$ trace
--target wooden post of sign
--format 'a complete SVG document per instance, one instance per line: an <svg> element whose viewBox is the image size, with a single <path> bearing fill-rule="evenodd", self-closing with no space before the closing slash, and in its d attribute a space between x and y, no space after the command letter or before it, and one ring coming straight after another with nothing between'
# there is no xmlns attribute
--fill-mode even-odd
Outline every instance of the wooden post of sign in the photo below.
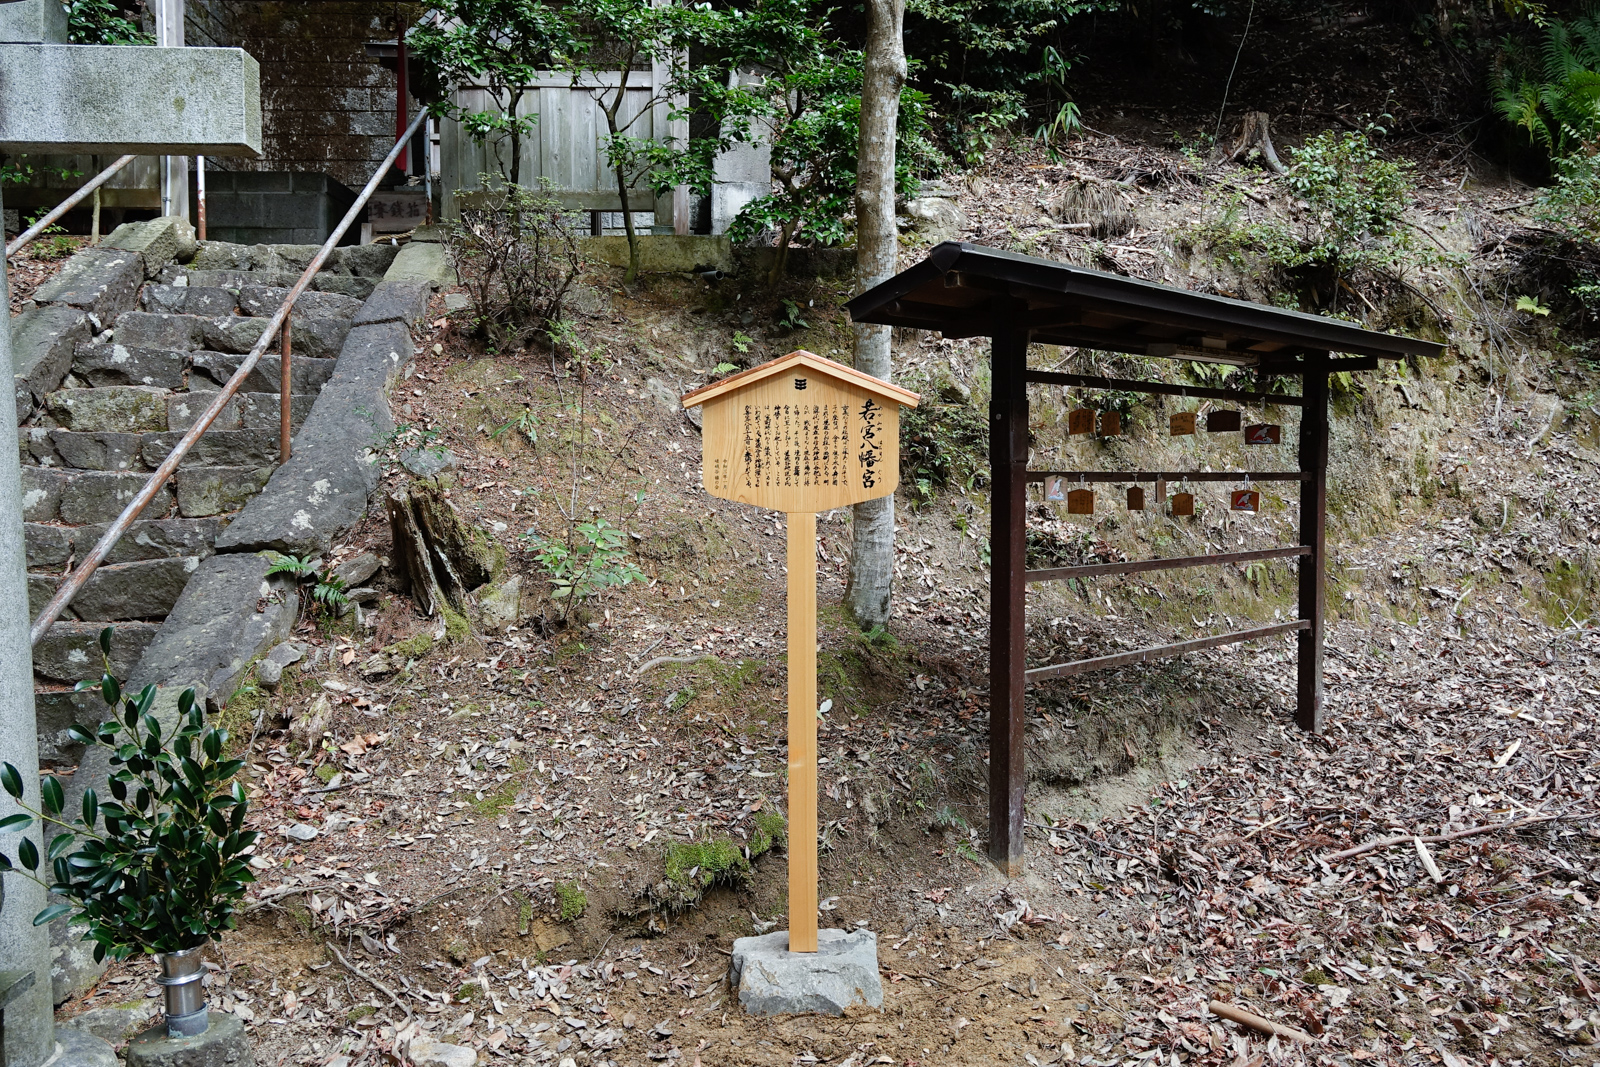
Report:
<svg viewBox="0 0 1600 1067"><path fill-rule="evenodd" d="M899 407L917 405L918 395L808 352L798 351L684 395L684 407L702 406L703 487L714 496L787 513L789 952L818 951L816 514L894 493L899 480Z"/></svg>
<svg viewBox="0 0 1600 1067"><path fill-rule="evenodd" d="M815 952L818 946L817 899L817 739L816 514L809 512L788 513L787 569L788 659L788 868L790 952Z"/></svg>
<svg viewBox="0 0 1600 1067"><path fill-rule="evenodd" d="M1026 617L1026 496L1029 424L1029 406L1024 375L1030 334L1024 329L997 333L992 342L992 398L990 403L991 521L989 791L989 859L1006 877L1019 877L1023 870L1024 797L1026 782L1024 763L1024 709ZM997 300L995 322L1019 321L1020 311Z"/></svg>
<svg viewBox="0 0 1600 1067"><path fill-rule="evenodd" d="M1300 516L1300 543L1312 551L1299 561L1299 617L1309 623L1308 628L1298 632L1297 695L1296 722L1302 729L1319 734L1323 731L1323 650L1326 592L1324 579L1327 510L1326 477L1329 442L1327 353L1306 353L1302 387L1303 411L1299 434L1299 468L1310 476L1301 483Z"/></svg>

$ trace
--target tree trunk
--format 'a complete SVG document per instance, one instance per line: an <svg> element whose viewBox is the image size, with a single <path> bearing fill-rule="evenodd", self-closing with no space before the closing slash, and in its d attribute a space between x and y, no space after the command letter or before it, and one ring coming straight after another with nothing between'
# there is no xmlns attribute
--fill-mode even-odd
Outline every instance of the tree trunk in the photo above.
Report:
<svg viewBox="0 0 1600 1067"><path fill-rule="evenodd" d="M631 284L636 280L641 268L641 261L639 244L633 221L628 194L626 175L619 167L616 171L619 195L621 203L624 227L629 249L629 263L624 279L626 284Z"/></svg>
<svg viewBox="0 0 1600 1067"><path fill-rule="evenodd" d="M856 202L858 293L894 275L897 267L898 238L895 220L895 149L900 93L908 76L903 41L904 0L867 0L868 21L861 109ZM894 499L891 495L854 506L852 559L846 598L846 606L862 629L885 625L890 615L894 548ZM891 327L855 324L855 368L887 381L891 379Z"/></svg>
<svg viewBox="0 0 1600 1067"><path fill-rule="evenodd" d="M1247 112L1242 119L1240 129L1231 146L1223 150L1222 158L1231 162L1246 162L1253 152L1258 152L1265 165L1280 175L1288 172L1278 157L1272 142L1270 128L1270 116L1264 112Z"/></svg>

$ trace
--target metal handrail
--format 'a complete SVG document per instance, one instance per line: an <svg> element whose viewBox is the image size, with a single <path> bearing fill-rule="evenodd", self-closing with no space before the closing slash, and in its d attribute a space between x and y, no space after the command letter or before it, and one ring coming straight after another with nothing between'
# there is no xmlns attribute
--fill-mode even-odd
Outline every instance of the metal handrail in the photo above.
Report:
<svg viewBox="0 0 1600 1067"><path fill-rule="evenodd" d="M36 222L5 247L5 257L14 255L67 212L81 202L129 163L136 159L136 155L128 154L120 157L47 214Z"/></svg>
<svg viewBox="0 0 1600 1067"><path fill-rule="evenodd" d="M399 139L314 258L310 262L238 369L80 564L56 592L32 624L30 638L34 645L41 639L130 526L168 480L190 448L205 433L256 366L265 350L281 332L286 339L289 333L289 317L292 308L355 219L428 113L424 110ZM285 344L281 381L280 418L287 418L290 403L287 348ZM280 454L280 463L288 457Z"/></svg>

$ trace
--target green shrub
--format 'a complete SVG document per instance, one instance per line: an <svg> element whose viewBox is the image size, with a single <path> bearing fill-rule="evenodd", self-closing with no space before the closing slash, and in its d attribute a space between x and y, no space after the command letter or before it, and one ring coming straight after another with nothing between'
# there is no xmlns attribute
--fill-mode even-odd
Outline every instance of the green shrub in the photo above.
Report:
<svg viewBox="0 0 1600 1067"><path fill-rule="evenodd" d="M586 911L588 905L586 894L573 882L558 882L553 889L559 906L559 920L565 922L577 919Z"/></svg>
<svg viewBox="0 0 1600 1067"><path fill-rule="evenodd" d="M39 784L40 808L27 805L20 771L7 762L0 771L0 783L25 811L0 820L0 830L18 832L38 822L56 830L42 857L34 840L24 836L16 849L23 871L0 853L0 870L15 871L45 886L67 902L46 907L33 920L36 926L66 915L86 925L96 961L198 947L236 925L236 906L253 878L245 854L259 835L243 828L249 802L241 784L230 781L244 765L242 760L223 758L228 733L205 725L204 711L191 688L179 694L177 728L166 732L153 712L158 687L152 684L128 699L109 672L110 627L99 635L107 665L99 681L79 683L78 691L97 689L114 716L91 733L74 724L66 729L76 743L109 750L111 800L101 802L94 788L84 790L80 815L63 819L64 790L57 776L47 774ZM35 876L43 858L55 879L48 884Z"/></svg>
<svg viewBox="0 0 1600 1067"><path fill-rule="evenodd" d="M1600 20L1592 11L1569 21L1554 19L1546 21L1544 41L1536 51L1507 43L1491 81L1492 106L1504 119L1524 130L1531 141L1556 161L1592 146L1600 128Z"/></svg>

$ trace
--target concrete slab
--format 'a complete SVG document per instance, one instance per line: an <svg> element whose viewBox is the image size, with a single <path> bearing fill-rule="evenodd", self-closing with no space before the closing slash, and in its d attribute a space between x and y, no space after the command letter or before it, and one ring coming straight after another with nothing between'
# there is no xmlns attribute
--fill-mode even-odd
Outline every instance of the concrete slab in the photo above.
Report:
<svg viewBox="0 0 1600 1067"><path fill-rule="evenodd" d="M838 1016L851 1007L882 1007L883 995L878 969L875 933L863 929L849 933L835 929L818 930L818 951L814 953L790 953L788 930L734 940L729 981L746 1010L755 1015L818 1013Z"/></svg>
<svg viewBox="0 0 1600 1067"><path fill-rule="evenodd" d="M262 143L259 64L239 48L165 48L121 45L0 44L0 144L8 153L89 154L112 156L122 153L259 157Z"/></svg>

